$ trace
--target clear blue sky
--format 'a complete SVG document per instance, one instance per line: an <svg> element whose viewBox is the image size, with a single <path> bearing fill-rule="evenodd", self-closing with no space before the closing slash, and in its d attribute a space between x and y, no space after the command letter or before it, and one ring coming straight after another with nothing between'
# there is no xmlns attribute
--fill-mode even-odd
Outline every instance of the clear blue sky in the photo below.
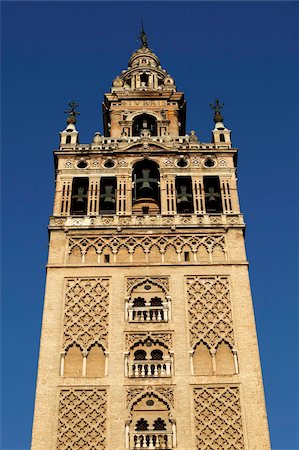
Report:
<svg viewBox="0 0 299 450"><path fill-rule="evenodd" d="M187 130L195 129L201 141L209 141L213 124L209 105L217 96L225 103L224 116L226 126L232 130L233 144L240 148L238 174L242 210L247 224L246 239L270 427L273 449L298 449L298 268L297 176L298 128L298 2L292 2L128 2L7 2L2 3L2 166L3 234L2 257L2 399L5 408L2 418L2 449L29 449L30 441L47 252L47 221L52 209L54 185L54 171L52 151L59 143L59 133L65 126L65 111L68 100L77 99L81 114L78 124L82 144L90 142L95 131L102 131L101 104L103 93L109 90L113 78L125 68L130 55L138 46L137 37L143 17L151 48L160 56L162 64L175 79L179 89L184 91L187 99Z"/></svg>

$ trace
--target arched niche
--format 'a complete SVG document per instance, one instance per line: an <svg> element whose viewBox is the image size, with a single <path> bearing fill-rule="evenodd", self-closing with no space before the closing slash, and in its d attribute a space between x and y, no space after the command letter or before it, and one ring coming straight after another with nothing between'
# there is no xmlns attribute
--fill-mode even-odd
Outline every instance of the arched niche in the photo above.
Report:
<svg viewBox="0 0 299 450"><path fill-rule="evenodd" d="M150 132L151 136L157 136L157 119L152 115L145 113L144 113L134 117L132 125L132 136L140 136L140 134L142 130L146 130Z"/></svg>
<svg viewBox="0 0 299 450"><path fill-rule="evenodd" d="M65 355L64 364L64 371L63 375L66 377L82 377L82 371L83 357L81 349L76 345L74 344L68 348Z"/></svg>
<svg viewBox="0 0 299 450"><path fill-rule="evenodd" d="M235 372L235 367L233 353L231 348L229 344L224 341L222 341L218 346L216 350L215 358L216 360L216 373L219 374L234 374Z"/></svg>
<svg viewBox="0 0 299 450"><path fill-rule="evenodd" d="M212 363L212 359L210 351L207 345L201 341L196 347L193 354L193 361L194 375L211 375L213 374Z"/></svg>
<svg viewBox="0 0 299 450"><path fill-rule="evenodd" d="M86 377L104 377L105 373L105 355L103 349L100 345L96 344L90 348L87 356L86 373Z"/></svg>

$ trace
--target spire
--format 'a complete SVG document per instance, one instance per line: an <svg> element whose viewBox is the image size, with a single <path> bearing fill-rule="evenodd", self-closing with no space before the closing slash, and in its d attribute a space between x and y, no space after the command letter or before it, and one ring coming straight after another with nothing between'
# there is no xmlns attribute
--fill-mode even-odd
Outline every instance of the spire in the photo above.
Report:
<svg viewBox="0 0 299 450"><path fill-rule="evenodd" d="M144 47L146 48L150 48L148 47L147 36L144 30L143 20L142 19L141 27L141 31L139 37L141 41L141 45L140 48Z"/></svg>
<svg viewBox="0 0 299 450"><path fill-rule="evenodd" d="M222 124L223 120L223 117L220 111L224 106L223 102L222 105L219 100L220 99L215 99L215 100L214 104L210 104L211 109L215 110L214 111L214 120L215 124L221 122Z"/></svg>
<svg viewBox="0 0 299 450"><path fill-rule="evenodd" d="M66 115L67 113L68 115L67 121L66 119L67 124L71 124L75 125L77 121L77 120L76 116L81 114L75 109L80 105L75 101L70 101L68 104L70 108L70 109L65 111Z"/></svg>

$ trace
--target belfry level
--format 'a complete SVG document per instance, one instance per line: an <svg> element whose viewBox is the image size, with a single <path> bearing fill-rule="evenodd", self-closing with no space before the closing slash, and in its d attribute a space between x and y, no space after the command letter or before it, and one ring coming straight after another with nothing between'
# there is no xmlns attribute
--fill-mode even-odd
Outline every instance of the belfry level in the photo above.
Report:
<svg viewBox="0 0 299 450"><path fill-rule="evenodd" d="M104 96L103 109L104 133L96 132L91 144L80 144L77 128L77 104L71 101L66 127L60 134L60 148L55 150L56 184L54 208L49 225L50 241L32 443L32 450L131 450L144 449L191 450L269 450L270 446L258 349L244 243L244 222L239 206L236 175L237 149L232 146L230 130L225 127L221 111L223 105L217 99L211 107L215 111L211 142L201 142L194 131L186 132L186 106L183 93L178 91L174 81L148 46L146 36L142 30L140 48L130 57L127 69L113 80L111 91Z"/></svg>

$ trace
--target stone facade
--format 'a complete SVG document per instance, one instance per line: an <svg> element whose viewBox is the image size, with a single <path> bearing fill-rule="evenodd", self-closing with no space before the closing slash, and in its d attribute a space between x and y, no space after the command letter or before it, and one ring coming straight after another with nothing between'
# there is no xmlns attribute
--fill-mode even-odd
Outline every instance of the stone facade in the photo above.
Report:
<svg viewBox="0 0 299 450"><path fill-rule="evenodd" d="M211 143L202 143L193 131L185 133L186 108L183 93L177 91L174 80L161 66L158 58L144 43L131 57L127 68L113 82L111 92L105 95L103 104L104 136L97 132L91 144L80 144L75 111L72 106L66 129L61 132L60 148L55 151L56 187L53 215L49 222L50 239L32 443L32 450L81 449L134 450L140 448L190 450L269 450L270 446L256 333L244 243L244 222L239 206L236 177L236 149L231 144L230 131L224 126L219 104L215 104L215 123Z"/></svg>

